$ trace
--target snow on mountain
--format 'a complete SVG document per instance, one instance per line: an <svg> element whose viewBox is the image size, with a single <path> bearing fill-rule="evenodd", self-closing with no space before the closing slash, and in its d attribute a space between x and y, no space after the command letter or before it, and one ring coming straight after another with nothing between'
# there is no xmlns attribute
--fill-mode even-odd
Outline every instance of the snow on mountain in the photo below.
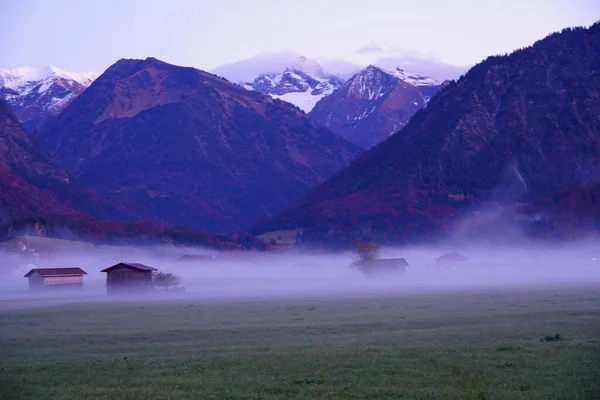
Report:
<svg viewBox="0 0 600 400"><path fill-rule="evenodd" d="M15 90L27 86L32 83L54 79L55 78L61 78L73 81L87 87L97 78L99 74L92 72L71 72L52 66L48 66L40 68L21 67L6 69L0 69L0 86Z"/></svg>
<svg viewBox="0 0 600 400"><path fill-rule="evenodd" d="M355 75L347 81L334 93L318 102L309 115L317 122L358 145L368 148L385 139L402 128L419 109L426 106L431 97L444 85L432 78L407 72L400 68L386 69L374 65L370 65Z"/></svg>
<svg viewBox="0 0 600 400"><path fill-rule="evenodd" d="M433 86L440 85L438 81L432 78L415 74L405 72L405 71L398 67L394 70L383 70L388 73L406 82L415 86Z"/></svg>
<svg viewBox="0 0 600 400"><path fill-rule="evenodd" d="M471 67L466 65L461 66L449 64L444 62L432 54L424 54L417 51L413 51L397 48L383 48L374 43L370 43L343 57L350 62L361 66L374 65L387 70L392 70L398 67L406 70L417 71L421 74L432 77L441 81L446 80L457 79Z"/></svg>
<svg viewBox="0 0 600 400"><path fill-rule="evenodd" d="M359 98L366 100L376 100L388 94L398 82L403 82L403 87L408 88L409 86L419 88L419 92L424 89L420 96L425 104L431 96L426 88L429 87L436 87L441 86L439 82L431 77L423 76L407 72L399 68L391 70L382 68L374 65L371 65L366 68L354 76L347 82L348 92Z"/></svg>
<svg viewBox="0 0 600 400"><path fill-rule="evenodd" d="M308 58L294 51L283 51L279 52L272 52L259 54L249 58L237 61L233 63L222 65L207 72L209 72L224 77L232 82L251 82L261 75L268 75L279 74L289 67L299 69L312 75L320 70L324 70L333 75L338 75L345 80L349 78L361 69L361 67L352 63L342 60L332 60L312 58Z"/></svg>
<svg viewBox="0 0 600 400"><path fill-rule="evenodd" d="M343 79L339 76L326 74L320 66L300 63L295 63L293 66L287 67L280 73L262 74L256 78L251 82L245 82L242 86L248 90L253 90L293 104L297 106L307 113L311 110L320 99L332 93L343 84Z"/></svg>
<svg viewBox="0 0 600 400"><path fill-rule="evenodd" d="M295 105L307 113L311 111L319 100L327 95L332 93L334 89L332 89L319 95L315 95L311 94L311 91L299 92L292 92L286 93L282 95L270 95L274 98L282 100Z"/></svg>
<svg viewBox="0 0 600 400"><path fill-rule="evenodd" d="M43 68L21 67L6 69L0 69L0 96L8 102L23 125L29 131L33 130L48 119L61 111L96 79L98 74L91 72L71 72L52 66L47 66Z"/></svg>
<svg viewBox="0 0 600 400"><path fill-rule="evenodd" d="M312 109L319 100L332 93L344 83L345 77L340 74L326 72L320 62L297 54L293 52L282 52L259 55L247 60L243 60L238 63L220 67L213 72L241 85L248 90L256 91L293 104L297 106L307 113Z"/></svg>
<svg viewBox="0 0 600 400"><path fill-rule="evenodd" d="M338 60L322 60L310 59L293 52L262 54L246 60L220 67L212 72L239 84L246 89L256 91L293 104L312 116L314 120L362 146L369 147L402 128L416 111L425 105L441 86L435 78L406 71L403 67L386 68L374 64L362 69L355 64ZM378 57L383 54L376 51ZM375 50L367 49L369 53Z"/></svg>
<svg viewBox="0 0 600 400"><path fill-rule="evenodd" d="M321 59L304 57L293 51L260 54L250 58L215 68L211 72L237 83L249 90L254 90L294 104L309 113L317 102L335 91L341 84L365 69L369 65L377 66L386 72L411 85L424 88L436 87L440 83L436 80L456 79L469 68L449 65L432 56L398 49L383 49L372 43L340 59ZM288 75L298 74L297 70L309 76L303 84L301 79L296 79L299 86L288 83L285 90L279 83ZM321 83L322 90L318 94L311 91ZM420 75L404 72L404 70L418 71Z"/></svg>

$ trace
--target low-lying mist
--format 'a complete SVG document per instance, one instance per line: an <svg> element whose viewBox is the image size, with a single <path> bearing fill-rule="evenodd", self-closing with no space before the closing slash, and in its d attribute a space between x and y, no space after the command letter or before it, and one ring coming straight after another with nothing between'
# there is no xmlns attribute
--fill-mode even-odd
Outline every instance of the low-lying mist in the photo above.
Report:
<svg viewBox="0 0 600 400"><path fill-rule="evenodd" d="M173 298L188 297L220 299L254 297L260 298L292 296L297 297L315 297L373 295L480 289L497 291L509 288L551 287L580 284L600 284L600 242L593 241L575 245L541 245L505 246L463 245L459 247L447 245L397 248L389 247L380 249L380 258L405 258L409 265L404 273L394 273L376 278L365 277L359 270L348 267L353 259L353 253L320 254L295 252L272 254L252 252L244 253L217 253L206 249L176 248L133 248L102 247L71 250L63 249L49 253L42 253L28 259L16 254L0 254L0 300L3 308L25 304L19 300L35 300L35 304L53 304L57 301L107 301L118 298L106 295L106 274L99 271L120 262L132 262L145 264L159 270L172 272L180 277L184 292L161 292L155 295L138 295L134 298ZM31 291L24 275L32 268L48 268L52 267L79 267L87 272L82 289L66 291L53 290ZM448 252L457 252L468 259L464 263L436 265L436 259ZM184 254L206 254L208 258L189 261L177 261Z"/></svg>

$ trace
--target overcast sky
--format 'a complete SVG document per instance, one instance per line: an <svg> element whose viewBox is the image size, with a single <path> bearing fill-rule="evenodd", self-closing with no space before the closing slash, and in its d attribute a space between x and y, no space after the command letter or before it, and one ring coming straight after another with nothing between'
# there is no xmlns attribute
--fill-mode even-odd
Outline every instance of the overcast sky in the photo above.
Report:
<svg viewBox="0 0 600 400"><path fill-rule="evenodd" d="M261 53L290 49L310 57L347 58L357 49L373 45L383 48L397 48L420 53L455 65L473 65L489 55L508 52L529 45L550 33L569 26L588 26L600 18L600 0L341 0L98 0L0 0L0 68L53 65L72 71L102 71L120 58L144 58L152 56L174 64L210 69Z"/></svg>

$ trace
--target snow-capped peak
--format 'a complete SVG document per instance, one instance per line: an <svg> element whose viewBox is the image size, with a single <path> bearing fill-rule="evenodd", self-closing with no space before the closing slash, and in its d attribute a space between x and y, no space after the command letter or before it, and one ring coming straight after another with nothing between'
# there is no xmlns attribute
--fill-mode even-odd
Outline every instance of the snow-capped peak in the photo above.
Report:
<svg viewBox="0 0 600 400"><path fill-rule="evenodd" d="M39 82L54 78L61 78L73 81L87 87L100 75L94 72L72 72L61 69L54 66L48 66L37 68L24 66L14 68L4 69L0 69L0 87L4 87L10 89L15 90L28 85L32 82Z"/></svg>
<svg viewBox="0 0 600 400"><path fill-rule="evenodd" d="M395 77L405 82L414 86L439 86L440 84L438 81L430 77L407 72L397 66L395 69L386 69L373 65L369 65L368 69L375 69L383 72L387 74Z"/></svg>
<svg viewBox="0 0 600 400"><path fill-rule="evenodd" d="M387 69L388 73L390 73L402 80L415 86L437 86L441 83L430 77L415 74L406 72L399 68L395 68L397 69L391 71Z"/></svg>
<svg viewBox="0 0 600 400"><path fill-rule="evenodd" d="M97 78L99 74L92 72L71 72L52 66L37 68L23 66L9 69L0 69L0 96L8 102L23 125L28 130L34 130L50 117L56 115L67 106Z"/></svg>
<svg viewBox="0 0 600 400"><path fill-rule="evenodd" d="M340 75L326 73L318 61L301 56L291 58L288 63L276 72L262 73L253 79L240 83L244 88L272 96L274 98L289 102L297 106L308 113L320 99L328 95L341 86L344 80Z"/></svg>

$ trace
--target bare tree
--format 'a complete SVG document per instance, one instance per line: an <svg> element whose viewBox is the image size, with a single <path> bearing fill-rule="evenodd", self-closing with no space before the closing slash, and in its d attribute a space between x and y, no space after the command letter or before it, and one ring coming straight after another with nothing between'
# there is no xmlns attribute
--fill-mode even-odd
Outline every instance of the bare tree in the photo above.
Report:
<svg viewBox="0 0 600 400"><path fill-rule="evenodd" d="M168 290L173 287L176 287L180 285L181 279L180 277L173 274L172 272L154 271L153 274L153 282L154 286L158 287L162 287L163 289Z"/></svg>

